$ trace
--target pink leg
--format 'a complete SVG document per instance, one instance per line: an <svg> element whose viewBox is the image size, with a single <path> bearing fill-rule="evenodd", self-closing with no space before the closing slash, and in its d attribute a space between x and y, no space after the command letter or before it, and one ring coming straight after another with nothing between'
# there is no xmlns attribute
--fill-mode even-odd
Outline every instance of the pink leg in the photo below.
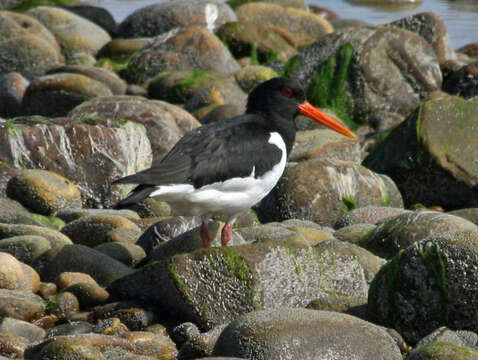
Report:
<svg viewBox="0 0 478 360"><path fill-rule="evenodd" d="M226 223L223 228L221 234L221 245L223 246L227 246L228 242L231 240L232 236L232 224L228 223Z"/></svg>
<svg viewBox="0 0 478 360"><path fill-rule="evenodd" d="M207 226L206 222L202 222L201 229L201 239L205 248L209 248L211 245L212 240L211 237L210 233Z"/></svg>

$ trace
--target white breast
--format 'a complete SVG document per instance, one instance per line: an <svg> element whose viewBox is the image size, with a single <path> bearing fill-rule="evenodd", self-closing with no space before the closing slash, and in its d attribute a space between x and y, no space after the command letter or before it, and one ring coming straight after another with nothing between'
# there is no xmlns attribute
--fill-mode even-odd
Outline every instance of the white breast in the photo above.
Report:
<svg viewBox="0 0 478 360"><path fill-rule="evenodd" d="M229 179L223 182L218 182L206 185L196 190L192 185L179 184L175 185L161 186L149 196L153 197L157 196L162 200L167 201L176 211L180 215L194 215L201 216L205 215L224 214L231 216L236 215L250 208L264 198L273 188L276 185L283 173L285 168L287 157L286 145L279 133L275 132L270 134L269 143L275 145L281 150L282 154L280 161L270 170L259 177L255 179L255 166L252 170L251 174L247 177Z"/></svg>

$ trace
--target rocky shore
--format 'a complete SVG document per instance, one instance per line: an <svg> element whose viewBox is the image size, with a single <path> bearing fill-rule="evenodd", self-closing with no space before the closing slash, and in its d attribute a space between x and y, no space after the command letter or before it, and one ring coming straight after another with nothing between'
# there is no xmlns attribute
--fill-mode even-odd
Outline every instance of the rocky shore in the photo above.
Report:
<svg viewBox="0 0 478 360"><path fill-rule="evenodd" d="M0 359L40 360L298 359L478 360L478 42L454 50L441 17L433 13L419 13L382 26L373 26L297 0L244 1L188 0L165 1L137 10L119 24L93 0L0 0ZM247 95L258 83L276 76L290 76L303 81L310 102L340 119L358 134L359 140L348 139L299 116L297 138L283 178L267 198L237 221L230 247L220 247L221 218L209 224L215 247L204 249L199 234L200 219L173 215L167 203L149 199L128 209L112 210L113 205L130 191L130 186L110 184L115 179L148 168L153 160L161 159L186 132L203 124L219 121L244 112Z"/></svg>

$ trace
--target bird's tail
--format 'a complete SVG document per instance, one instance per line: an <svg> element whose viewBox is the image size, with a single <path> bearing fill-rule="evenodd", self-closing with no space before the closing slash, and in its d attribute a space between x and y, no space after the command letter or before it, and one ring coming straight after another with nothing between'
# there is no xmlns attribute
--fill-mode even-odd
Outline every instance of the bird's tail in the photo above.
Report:
<svg viewBox="0 0 478 360"><path fill-rule="evenodd" d="M121 209L129 206L139 202L147 198L156 188L152 186L139 185L131 191L129 195L125 198L119 201L114 207L116 209Z"/></svg>

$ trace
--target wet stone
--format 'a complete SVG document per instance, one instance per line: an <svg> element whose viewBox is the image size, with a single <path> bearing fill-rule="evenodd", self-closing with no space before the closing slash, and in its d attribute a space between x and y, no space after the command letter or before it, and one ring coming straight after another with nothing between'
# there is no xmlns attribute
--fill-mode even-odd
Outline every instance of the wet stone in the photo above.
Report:
<svg viewBox="0 0 478 360"><path fill-rule="evenodd" d="M80 191L72 182L60 175L49 171L41 170L23 170L21 173L11 179L7 185L7 195L10 197L19 201L26 207L40 214L47 215L54 215L61 209L71 207L81 207L81 195Z"/></svg>
<svg viewBox="0 0 478 360"><path fill-rule="evenodd" d="M109 242L111 243L106 243L96 246L95 249L125 264L130 266L134 266L147 256L142 247L135 244L124 243L114 242Z"/></svg>
<svg viewBox="0 0 478 360"><path fill-rule="evenodd" d="M0 325L0 333L9 333L26 339L30 342L38 341L43 339L46 335L45 330L40 327L25 321L7 317L6 317L1 320Z"/></svg>
<svg viewBox="0 0 478 360"><path fill-rule="evenodd" d="M34 235L25 235L23 236L15 236L3 239L0 240L0 251L11 254L17 259L22 262L31 265L40 257L46 252L52 248L50 242L45 237Z"/></svg>
<svg viewBox="0 0 478 360"><path fill-rule="evenodd" d="M0 289L0 317L9 317L21 320L28 321L34 320L39 318L44 314L45 308L45 303L41 297L30 292L26 291Z"/></svg>

